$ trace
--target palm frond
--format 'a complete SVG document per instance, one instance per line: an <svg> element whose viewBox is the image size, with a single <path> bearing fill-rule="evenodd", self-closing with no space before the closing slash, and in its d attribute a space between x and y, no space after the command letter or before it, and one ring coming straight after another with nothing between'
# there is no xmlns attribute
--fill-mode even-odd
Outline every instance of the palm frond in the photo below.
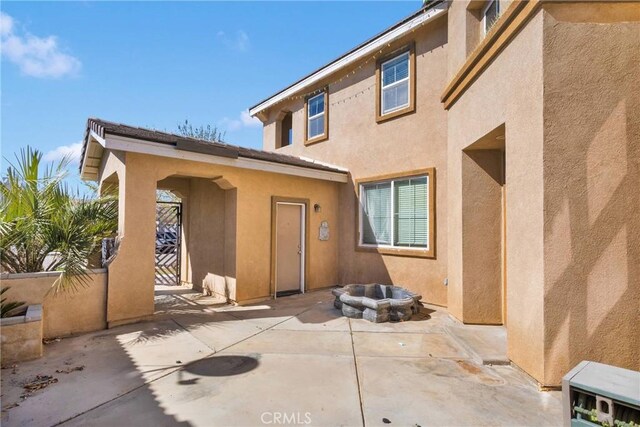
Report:
<svg viewBox="0 0 640 427"><path fill-rule="evenodd" d="M11 288L9 286L4 288L0 289L0 296L3 296L0 299L0 317L4 318L9 317L17 310L26 304L22 302L11 301L7 302L7 297L4 297L5 292Z"/></svg>
<svg viewBox="0 0 640 427"><path fill-rule="evenodd" d="M97 197L80 196L66 184L67 168L71 159L67 157L54 164L42 165L42 153L27 146L17 155L15 164L6 160L10 167L0 181L0 263L5 271L12 273L46 271L61 271L61 275L54 286L54 291L78 289L88 283L86 272L87 260L100 246L102 238L113 235L117 228L118 205L115 196Z"/></svg>

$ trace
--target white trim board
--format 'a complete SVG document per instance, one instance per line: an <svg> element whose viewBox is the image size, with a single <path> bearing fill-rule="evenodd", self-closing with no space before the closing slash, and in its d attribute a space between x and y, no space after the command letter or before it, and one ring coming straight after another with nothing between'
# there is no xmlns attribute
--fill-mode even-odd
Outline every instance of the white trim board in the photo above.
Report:
<svg viewBox="0 0 640 427"><path fill-rule="evenodd" d="M303 177L343 183L348 182L348 176L343 173L314 169L262 160L240 157L235 159L180 150L168 144L162 144L126 137L106 134L104 149L115 151L120 151L151 155L227 166Z"/></svg>
<svg viewBox="0 0 640 427"><path fill-rule="evenodd" d="M444 2L410 20L358 49L353 52L326 66L295 84L275 95L265 100L248 111L252 117L273 105L317 83L323 79L343 68L372 54L376 51L406 34L417 27L438 17L446 13L449 7L448 2Z"/></svg>

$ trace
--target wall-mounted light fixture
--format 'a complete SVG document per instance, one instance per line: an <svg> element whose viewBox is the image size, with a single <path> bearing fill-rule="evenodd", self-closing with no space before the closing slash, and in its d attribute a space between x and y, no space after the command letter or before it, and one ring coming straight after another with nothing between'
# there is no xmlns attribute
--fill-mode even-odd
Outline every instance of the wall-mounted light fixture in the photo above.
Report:
<svg viewBox="0 0 640 427"><path fill-rule="evenodd" d="M321 212L321 207L318 203L314 204L314 212L318 213Z"/></svg>

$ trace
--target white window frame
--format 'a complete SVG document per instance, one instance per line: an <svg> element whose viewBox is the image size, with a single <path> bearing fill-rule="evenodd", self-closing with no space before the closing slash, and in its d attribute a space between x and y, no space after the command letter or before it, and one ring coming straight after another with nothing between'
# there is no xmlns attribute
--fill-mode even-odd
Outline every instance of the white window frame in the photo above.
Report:
<svg viewBox="0 0 640 427"><path fill-rule="evenodd" d="M309 116L310 107L307 108L307 140L312 140L316 138L322 137L325 135L325 131L326 125L323 125L323 129L322 133L312 136L310 134L311 128L310 124L311 120L325 115L326 111L326 101L322 113L315 114L314 116ZM325 98L325 91L323 91L317 95L310 97L307 101L307 105L309 106L311 105L311 101L317 98L321 97ZM326 117L323 119L326 120Z"/></svg>
<svg viewBox="0 0 640 427"><path fill-rule="evenodd" d="M381 116L383 116L408 107L411 105L411 55L411 51L406 51L398 55L385 61L380 64L380 71L381 75L380 80L380 104ZM406 78L396 81L385 86L384 81L384 65L403 56L407 56L407 64L408 70ZM385 89L391 88L399 85L407 81L408 91L407 103L403 105L394 107L393 109L385 110L384 99L384 93Z"/></svg>
<svg viewBox="0 0 640 427"><path fill-rule="evenodd" d="M358 227L359 231L358 246L366 248L377 248L396 249L412 251L418 251L425 252L430 250L431 237L429 233L425 247L409 246L398 246L394 245L395 239L395 229L394 225L395 221L394 211L395 197L395 182L416 179L427 178L427 189L430 189L431 179L431 174L422 174L413 176L402 176L385 180L365 182L359 184L358 202L359 206ZM364 234L363 226L365 213L364 210L365 205L364 200L364 187L377 184L383 184L386 183L391 183L391 191L390 216L391 220L390 239L391 244L372 244L363 242ZM429 215L427 226L427 230L431 233L430 223L433 219ZM428 210L431 210L431 195L427 196Z"/></svg>
<svg viewBox="0 0 640 427"><path fill-rule="evenodd" d="M497 13L496 18L497 20L500 15L500 1L498 0L488 0L482 10L482 23L484 35L486 35L490 29L491 28L487 28L488 23L487 22L487 18L486 14L490 7L495 3L497 4Z"/></svg>

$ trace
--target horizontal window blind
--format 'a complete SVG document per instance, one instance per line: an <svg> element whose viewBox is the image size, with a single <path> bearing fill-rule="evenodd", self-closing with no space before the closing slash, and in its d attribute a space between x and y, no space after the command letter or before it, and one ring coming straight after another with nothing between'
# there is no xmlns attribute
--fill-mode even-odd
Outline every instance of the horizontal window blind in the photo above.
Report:
<svg viewBox="0 0 640 427"><path fill-rule="evenodd" d="M361 243L367 245L416 248L429 248L430 232L430 192L429 188L431 175L403 178L384 182L368 183L360 186L361 219Z"/></svg>
<svg viewBox="0 0 640 427"><path fill-rule="evenodd" d="M364 214L362 219L363 235L363 243L368 244L391 244L391 182L363 186L363 206Z"/></svg>
<svg viewBox="0 0 640 427"><path fill-rule="evenodd" d="M409 76L409 53L407 52L389 61L384 63L382 67L383 79L383 86L387 86L398 81L405 79Z"/></svg>
<svg viewBox="0 0 640 427"><path fill-rule="evenodd" d="M394 236L394 246L422 247L427 247L428 237L428 177L418 178L394 182L394 191L395 195L394 206L395 231Z"/></svg>

